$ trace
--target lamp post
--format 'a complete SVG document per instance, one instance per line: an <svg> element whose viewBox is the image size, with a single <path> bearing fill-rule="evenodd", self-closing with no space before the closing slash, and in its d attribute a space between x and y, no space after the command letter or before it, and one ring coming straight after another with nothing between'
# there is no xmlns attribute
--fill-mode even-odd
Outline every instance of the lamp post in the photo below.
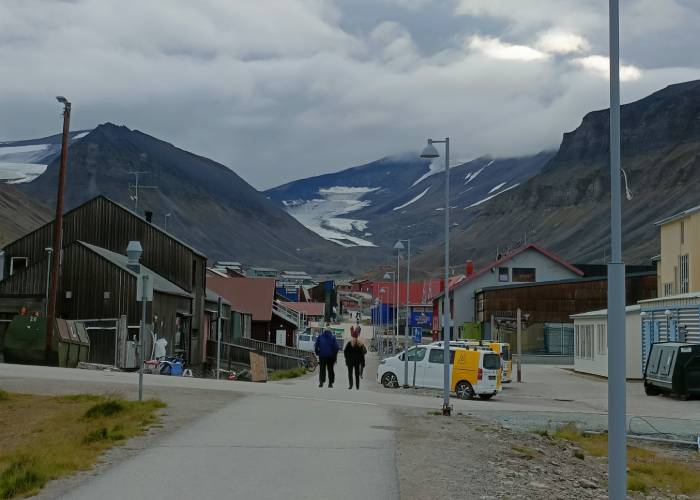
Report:
<svg viewBox="0 0 700 500"><path fill-rule="evenodd" d="M421 158L434 159L439 157L439 153L433 144L440 143L445 143L445 225L444 232L445 230L444 281L445 285L443 305L443 333L444 355L443 406L442 414L448 416L452 413L449 405L450 389L450 309L449 286L449 234L450 230L449 217L450 206L449 204L450 194L449 189L450 185L449 178L449 136L443 140L436 140L428 139L428 143L421 153Z"/></svg>
<svg viewBox="0 0 700 500"><path fill-rule="evenodd" d="M386 292L386 288L380 288L380 322L381 340L381 344L382 348L381 350L382 356L384 353L384 336L385 338L384 324L382 320L383 314L383 306L385 302L384 297Z"/></svg>
<svg viewBox="0 0 700 500"><path fill-rule="evenodd" d="M399 252L405 248L402 242L406 242L408 247L407 258L406 285L406 299L405 308L406 312L405 317L404 342L404 369L405 379L404 388L408 388L408 352L407 354L409 339L409 329L410 307L410 269L411 247L411 239L400 239L394 246Z"/></svg>
<svg viewBox="0 0 700 500"><path fill-rule="evenodd" d="M48 317L48 310L49 298L51 275L51 264L53 248L52 247L48 247L44 249L47 253L47 270L46 287L45 298L46 302L45 307L45 313Z"/></svg>
<svg viewBox="0 0 700 500"><path fill-rule="evenodd" d="M140 260L143 250L139 241L129 241L126 251L128 260L127 267L138 274L140 278L137 281L137 301L141 301L142 305L142 318L139 331L139 353L138 357L139 363L139 401L143 401L143 371L145 348L146 318L146 309L148 300L149 276L142 274Z"/></svg>
<svg viewBox="0 0 700 500"><path fill-rule="evenodd" d="M46 343L45 347L46 351L46 359L49 363L52 344L53 329L56 313L56 303L58 286L60 259L60 253L62 230L65 180L66 174L67 158L71 107L71 103L64 96L56 96L57 101L64 105L63 116L62 149L61 149L56 206L56 213L53 228L51 275L50 280L47 309Z"/></svg>
<svg viewBox="0 0 700 500"><path fill-rule="evenodd" d="M625 309L625 266L622 258L621 219L620 124L619 0L609 0L610 90L610 166L611 188L611 259L608 265L608 398L608 451L609 499L620 500L626 498L627 482L626 459L626 368Z"/></svg>

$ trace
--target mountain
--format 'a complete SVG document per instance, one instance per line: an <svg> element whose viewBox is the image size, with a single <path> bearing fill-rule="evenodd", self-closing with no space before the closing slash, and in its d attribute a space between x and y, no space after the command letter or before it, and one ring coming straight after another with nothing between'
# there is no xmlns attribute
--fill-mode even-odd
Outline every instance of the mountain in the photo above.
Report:
<svg viewBox="0 0 700 500"><path fill-rule="evenodd" d="M416 249L433 242L441 236L445 202L444 179L444 160L440 158L433 162L421 159L417 153L383 158L368 164L325 175L295 181L266 191L270 198L281 203L289 213L307 227L327 239L343 246L365 246L374 245L391 248L398 238L411 238ZM476 207L515 188L537 173L552 156L554 152L544 152L536 155L519 158L498 158L484 157L450 166L450 198L452 206L460 208L454 212L452 223L456 225L468 224Z"/></svg>
<svg viewBox="0 0 700 500"><path fill-rule="evenodd" d="M43 224L52 218L52 211L47 207L34 201L19 191L16 186L0 182L0 248L37 227Z"/></svg>
<svg viewBox="0 0 700 500"><path fill-rule="evenodd" d="M164 225L167 213L167 229L179 238L204 252L211 259L233 259L254 265L294 267L330 272L351 269L359 258L364 263L372 251L345 255L337 246L305 228L278 206L248 184L230 169L209 159L190 153L139 131L108 123L96 127L70 147L65 197L66 209L73 208L100 193L128 207L134 207L134 172L143 172L139 177L138 212L153 211L155 224ZM59 159L53 158L45 172L30 182L16 185L29 196L52 205L55 201Z"/></svg>
<svg viewBox="0 0 700 500"><path fill-rule="evenodd" d="M496 252L516 245L526 237L558 253L571 261L585 263L602 262L605 255L609 256L609 211L610 189L609 164L609 109L587 113L578 129L564 135L559 150L540 172L517 188L481 205L473 221L466 227L457 228L452 235L452 262L458 266L468 258L482 264L494 257ZM623 251L626 263L648 264L650 258L660 252L659 231L653 222L700 203L700 195L695 184L700 172L700 80L670 86L638 101L623 106L621 112L621 143L622 165L628 180L631 200L623 199ZM442 247L437 245L425 251L415 264L430 269L441 265Z"/></svg>
<svg viewBox="0 0 700 500"><path fill-rule="evenodd" d="M62 134L55 135L38 139L0 142L0 181L11 184L29 182L43 173L50 162L60 155ZM69 133L71 144L88 134L90 130L80 130Z"/></svg>

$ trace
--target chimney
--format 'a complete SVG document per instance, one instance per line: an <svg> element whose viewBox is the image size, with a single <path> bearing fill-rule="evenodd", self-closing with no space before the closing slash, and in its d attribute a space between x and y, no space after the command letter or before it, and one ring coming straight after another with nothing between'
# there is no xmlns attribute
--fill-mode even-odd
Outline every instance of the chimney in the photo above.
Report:
<svg viewBox="0 0 700 500"><path fill-rule="evenodd" d="M474 272L474 265L472 260L468 260L466 264L466 275L467 277L471 276Z"/></svg>
<svg viewBox="0 0 700 500"><path fill-rule="evenodd" d="M153 212L151 211L145 211L145 218L148 223L152 223L153 216Z"/></svg>

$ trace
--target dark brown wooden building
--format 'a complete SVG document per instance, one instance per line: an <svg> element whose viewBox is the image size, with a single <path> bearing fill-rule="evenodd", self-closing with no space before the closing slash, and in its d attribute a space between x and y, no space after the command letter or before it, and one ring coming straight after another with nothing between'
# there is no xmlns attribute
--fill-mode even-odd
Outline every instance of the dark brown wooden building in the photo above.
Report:
<svg viewBox="0 0 700 500"><path fill-rule="evenodd" d="M130 240L140 241L143 248L141 263L154 277L154 300L147 315L159 336L167 337L169 345L185 350L191 363L198 364L205 360L204 318L206 257L131 211L103 196L99 196L64 214L61 266L57 307L57 316L69 319L115 318L126 314L128 326L138 325L140 320L140 303L136 301L136 274L126 267L125 250ZM47 274L47 257L46 248L51 246L53 221L5 246L0 264L4 278L0 283L0 313L16 312L19 302L30 304L30 308L44 304Z"/></svg>

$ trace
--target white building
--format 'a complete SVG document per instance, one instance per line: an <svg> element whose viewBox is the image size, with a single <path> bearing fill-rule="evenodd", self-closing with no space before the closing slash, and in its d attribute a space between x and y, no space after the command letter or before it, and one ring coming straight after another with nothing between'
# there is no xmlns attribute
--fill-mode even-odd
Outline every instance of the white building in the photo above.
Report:
<svg viewBox="0 0 700 500"><path fill-rule="evenodd" d="M574 321L574 371L608 377L607 310L598 310L570 316ZM641 322L640 313L641 309L639 305L626 306L626 378L631 379L643 379L641 351L642 347Z"/></svg>
<svg viewBox="0 0 700 500"><path fill-rule="evenodd" d="M558 256L534 244L528 244L492 262L479 271L467 276L462 280L450 286L451 312L452 324L455 329L461 327L466 323L473 323L475 319L475 291L484 288L517 283L544 282L578 278L584 273ZM434 299L438 301L438 310L442 312L444 293ZM440 330L440 318L434 317L434 330Z"/></svg>

